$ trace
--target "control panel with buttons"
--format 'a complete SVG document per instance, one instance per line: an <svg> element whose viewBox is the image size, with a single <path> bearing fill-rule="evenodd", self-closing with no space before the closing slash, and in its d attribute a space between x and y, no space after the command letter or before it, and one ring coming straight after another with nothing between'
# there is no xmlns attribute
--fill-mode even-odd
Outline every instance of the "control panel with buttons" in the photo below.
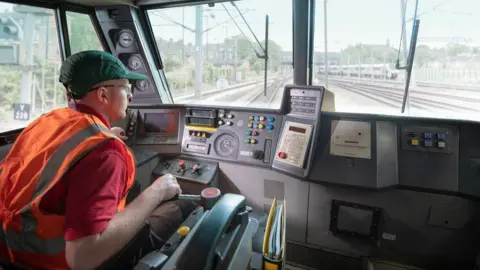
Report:
<svg viewBox="0 0 480 270"><path fill-rule="evenodd" d="M403 126L401 134L402 142L402 148L405 150L419 151L423 152L444 153L449 153L451 152L449 140L452 135L452 131L447 128L437 127L407 126Z"/></svg>
<svg viewBox="0 0 480 270"><path fill-rule="evenodd" d="M159 164L152 172L155 178L169 173L176 177L182 189L183 193L188 194L199 194L204 189L211 186L216 187L218 180L218 162L199 160L192 158L184 157L186 158L177 158L160 160Z"/></svg>
<svg viewBox="0 0 480 270"><path fill-rule="evenodd" d="M312 125L287 121L280 139L275 158L275 160L292 165L298 167L303 168L307 152L307 148L309 144L312 133L313 127Z"/></svg>
<svg viewBox="0 0 480 270"><path fill-rule="evenodd" d="M272 165L274 152L279 134L279 129L277 125L282 124L282 116L268 111L240 111L234 110L220 109L217 110L215 119L216 123L215 127L201 127L190 125L185 125L182 144L182 151L211 158L225 159L231 161L268 167Z"/></svg>

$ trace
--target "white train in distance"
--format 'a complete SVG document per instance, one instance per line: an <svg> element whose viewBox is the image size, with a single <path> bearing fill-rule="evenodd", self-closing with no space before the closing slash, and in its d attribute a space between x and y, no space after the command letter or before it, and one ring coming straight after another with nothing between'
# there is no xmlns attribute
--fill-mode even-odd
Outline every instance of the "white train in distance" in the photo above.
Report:
<svg viewBox="0 0 480 270"><path fill-rule="evenodd" d="M356 65L329 65L328 68L329 72L327 73L330 75L344 77L353 77L370 78L379 79L396 80L399 74L399 70L395 69L394 64L358 64ZM325 66L320 66L317 74L325 74Z"/></svg>

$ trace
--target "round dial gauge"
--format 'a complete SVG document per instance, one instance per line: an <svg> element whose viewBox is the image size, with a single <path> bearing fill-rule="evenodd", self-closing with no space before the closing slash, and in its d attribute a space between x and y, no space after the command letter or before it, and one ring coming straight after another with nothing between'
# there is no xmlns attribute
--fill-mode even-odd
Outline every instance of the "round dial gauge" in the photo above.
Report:
<svg viewBox="0 0 480 270"><path fill-rule="evenodd" d="M238 147L238 145L237 141L235 137L229 134L222 134L215 140L214 147L216 153L220 156L225 157L230 155L236 151Z"/></svg>
<svg viewBox="0 0 480 270"><path fill-rule="evenodd" d="M144 80L141 80L137 81L135 85L136 85L137 89L142 92L147 90L149 86L148 81Z"/></svg>
<svg viewBox="0 0 480 270"><path fill-rule="evenodd" d="M119 36L118 41L121 47L127 48L131 46L134 40L132 33L131 33L128 31L122 31Z"/></svg>
<svg viewBox="0 0 480 270"><path fill-rule="evenodd" d="M128 59L128 67L132 70L138 70L141 66L141 60L138 56L134 55Z"/></svg>

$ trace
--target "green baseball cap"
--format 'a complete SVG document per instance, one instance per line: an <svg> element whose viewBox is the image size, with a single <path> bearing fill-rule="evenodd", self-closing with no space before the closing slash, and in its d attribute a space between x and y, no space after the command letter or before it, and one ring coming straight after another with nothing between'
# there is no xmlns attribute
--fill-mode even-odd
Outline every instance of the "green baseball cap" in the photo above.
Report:
<svg viewBox="0 0 480 270"><path fill-rule="evenodd" d="M66 88L71 90L72 96L77 99L82 97L88 92L92 90L93 86L103 81L119 79L138 80L148 80L147 76L140 74L131 72L126 68L122 62L111 54L103 51L83 51L72 55L63 62L60 72L59 80Z"/></svg>

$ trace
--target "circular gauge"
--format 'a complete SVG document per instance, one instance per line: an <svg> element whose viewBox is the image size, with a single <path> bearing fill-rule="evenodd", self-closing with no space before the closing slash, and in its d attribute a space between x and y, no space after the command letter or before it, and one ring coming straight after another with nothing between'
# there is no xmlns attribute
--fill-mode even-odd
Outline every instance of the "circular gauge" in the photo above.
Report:
<svg viewBox="0 0 480 270"><path fill-rule="evenodd" d="M235 137L229 134L223 134L216 138L214 145L215 152L220 156L225 157L230 155L236 151L238 146L238 145L237 141Z"/></svg>
<svg viewBox="0 0 480 270"><path fill-rule="evenodd" d="M137 89L142 92L147 90L149 86L148 81L146 80L141 80L137 81L135 85L136 85Z"/></svg>
<svg viewBox="0 0 480 270"><path fill-rule="evenodd" d="M134 40L132 33L128 31L121 31L119 36L118 41L121 47L127 48L131 46Z"/></svg>
<svg viewBox="0 0 480 270"><path fill-rule="evenodd" d="M128 67L132 70L138 70L141 66L141 60L138 56L134 55L128 59Z"/></svg>

